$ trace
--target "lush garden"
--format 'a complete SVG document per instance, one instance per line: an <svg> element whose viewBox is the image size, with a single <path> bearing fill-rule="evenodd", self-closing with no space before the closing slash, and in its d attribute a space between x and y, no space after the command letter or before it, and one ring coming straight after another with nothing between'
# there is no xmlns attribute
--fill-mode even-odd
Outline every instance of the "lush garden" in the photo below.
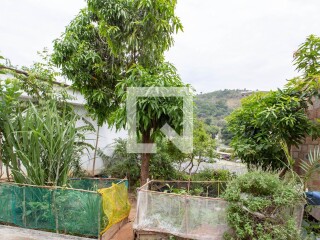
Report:
<svg viewBox="0 0 320 240"><path fill-rule="evenodd" d="M309 120L308 109L319 96L320 56L320 39L310 35L295 53L294 63L301 75L288 81L284 88L265 93L257 92L242 100L242 105L227 118L228 128L222 132L230 134L233 154L241 159L248 167L249 173L238 177L226 170L208 169L197 171L205 158L213 158L215 154L217 129L210 127L210 121L204 122L196 116L192 119L183 119L183 101L179 98L170 97L148 98L137 98L137 137L141 143L157 143L159 153L127 153L127 139L116 139L112 156L86 142L88 133L96 131L90 121L79 116L70 103L72 96L68 94L66 85L56 82L58 77L63 77L72 82L71 89L79 92L84 96L89 117L95 120L98 126L105 124L118 130L131 127L127 119L127 87L189 87L192 96L192 87L182 82L174 66L166 61L164 53L174 44L173 35L184 28L175 13L176 1L153 1L87 0L87 6L74 18L60 37L54 41L53 54L45 53L43 61L28 68L17 69L5 58L1 56L0 73L4 80L0 80L0 160L5 166L0 173L5 172L11 185L0 185L1 221L25 227L92 236L96 236L110 226L111 219L104 212L106 203L116 201L109 189L124 187L119 193L123 198L122 214L117 221L126 218L130 207L125 184L118 181L111 185L86 189L75 185L71 178L89 176L81 167L81 156L90 148L104 161L105 168L101 175L127 179L132 190L147 183L148 178L164 180L145 190L146 198L154 196L157 206L149 212L163 228L174 226L172 234L182 235L185 228L192 234L201 233L202 227L217 226L220 220L227 226L224 239L312 239L319 231L319 227L312 227L310 222L303 222L304 231L300 231L303 209L306 202L305 195L309 180L319 171L320 151L311 152L307 161L298 166L290 155L290 148L301 144L307 135L317 139L320 135L319 121ZM179 133L183 132L183 121L193 122L193 153L183 153L160 132L166 122ZM179 200L169 200L170 204L179 206L170 212L159 194L176 195ZM193 226L184 226L179 219L175 220L167 218L174 215L188 222ZM225 199L221 206L215 203L215 197ZM303 170L299 176L294 171L297 166ZM216 211L220 211L222 205L226 210L216 217ZM13 211L6 211L8 205L13 206ZM73 223L75 217L79 218L76 227ZM85 124L78 127L80 117ZM195 168L195 174L190 171Z"/></svg>

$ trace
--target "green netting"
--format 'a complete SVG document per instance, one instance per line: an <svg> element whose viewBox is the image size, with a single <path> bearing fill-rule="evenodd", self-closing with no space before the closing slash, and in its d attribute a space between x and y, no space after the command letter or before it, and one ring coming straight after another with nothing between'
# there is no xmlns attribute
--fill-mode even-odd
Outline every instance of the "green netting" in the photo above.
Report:
<svg viewBox="0 0 320 240"><path fill-rule="evenodd" d="M128 181L126 180L117 179L105 178L71 178L73 179L69 179L69 186L72 188L76 189L80 189L94 191L99 190L97 189L107 188L111 187L113 183L116 184L123 182L126 184L126 185L128 189Z"/></svg>
<svg viewBox="0 0 320 240"><path fill-rule="evenodd" d="M0 222L13 224L22 227L47 230L55 232L88 236L98 236L100 229L100 219L102 219L101 200L100 194L92 192L85 192L76 190L64 189L55 189L36 187L7 184L0 184Z"/></svg>
<svg viewBox="0 0 320 240"><path fill-rule="evenodd" d="M112 179L70 179L70 185L73 188L68 188L35 186L7 183L0 183L0 222L16 225L21 227L51 231L61 233L93 237L98 237L103 230L110 225L108 217L105 210L106 206L102 206L103 198L109 198L109 197L96 191L112 188L112 184L123 184L124 192L128 184L128 180ZM119 207L119 202L127 202L127 195L123 194L125 199L118 199L110 197L113 200L107 208L113 210L114 206ZM123 208L127 207L120 205Z"/></svg>

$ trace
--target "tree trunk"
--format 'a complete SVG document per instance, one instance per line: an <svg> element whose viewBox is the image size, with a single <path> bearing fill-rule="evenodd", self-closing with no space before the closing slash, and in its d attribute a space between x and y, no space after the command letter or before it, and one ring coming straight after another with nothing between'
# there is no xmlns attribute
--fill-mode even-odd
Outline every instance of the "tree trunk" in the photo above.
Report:
<svg viewBox="0 0 320 240"><path fill-rule="evenodd" d="M141 181L141 186L145 184L146 183L148 178L149 178L149 167L151 155L150 153L143 153L142 155L141 172L141 176L140 183Z"/></svg>
<svg viewBox="0 0 320 240"><path fill-rule="evenodd" d="M140 174L140 182L141 186L145 184L146 183L148 178L149 178L149 167L150 163L151 153L142 153L141 171ZM151 130L150 129L146 131L145 131L142 136L142 142L145 143L151 143L151 139L150 134L151 134Z"/></svg>

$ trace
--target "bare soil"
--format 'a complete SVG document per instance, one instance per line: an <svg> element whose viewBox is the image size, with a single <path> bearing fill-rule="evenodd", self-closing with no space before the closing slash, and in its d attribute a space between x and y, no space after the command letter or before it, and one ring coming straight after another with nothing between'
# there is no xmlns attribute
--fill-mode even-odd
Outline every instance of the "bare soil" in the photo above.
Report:
<svg viewBox="0 0 320 240"><path fill-rule="evenodd" d="M136 198L134 194L131 194L130 193L129 198L131 205L131 209L129 217L129 222L118 231L117 234L110 240L134 240L133 224L136 214Z"/></svg>

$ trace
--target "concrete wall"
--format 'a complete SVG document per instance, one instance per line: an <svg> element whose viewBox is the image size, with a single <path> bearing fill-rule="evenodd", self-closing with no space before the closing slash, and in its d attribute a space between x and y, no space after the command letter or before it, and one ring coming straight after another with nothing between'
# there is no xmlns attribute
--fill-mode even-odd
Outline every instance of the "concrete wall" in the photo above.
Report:
<svg viewBox="0 0 320 240"><path fill-rule="evenodd" d="M110 129L108 125L106 124L99 128L99 135L98 132L98 127L96 121L92 120L91 118L87 116L87 112L83 106L75 106L75 111L81 116L85 118L92 123L96 130L97 131L91 134L87 134L86 138L87 138L86 142L90 143L91 145L95 146L98 134L98 148L102 149L107 155L111 155L113 151L113 147L111 146L115 139L120 137L125 139L127 136L127 132L123 130L117 133L114 129ZM82 168L91 174L93 170L93 166L94 152L93 150L89 150L89 152L85 152L82 157ZM102 159L97 155L95 165L95 174L99 174L104 168ZM79 121L77 126L81 126L85 124L83 121Z"/></svg>

